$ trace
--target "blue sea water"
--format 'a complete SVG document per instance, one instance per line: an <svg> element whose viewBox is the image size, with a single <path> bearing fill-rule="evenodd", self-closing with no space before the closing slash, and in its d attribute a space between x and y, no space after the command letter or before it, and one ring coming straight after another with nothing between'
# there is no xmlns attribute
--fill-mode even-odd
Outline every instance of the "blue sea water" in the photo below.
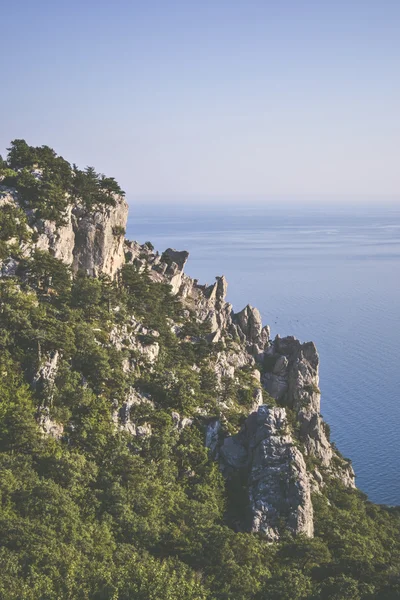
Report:
<svg viewBox="0 0 400 600"><path fill-rule="evenodd" d="M352 207L258 206L174 206L132 203L127 236L143 243L149 239L160 252L168 247L187 250L191 253L185 272L205 283L212 283L216 275L224 274L228 281L228 298L237 312L248 303L260 309L264 323L270 325L272 335L294 335L303 341L314 340L320 355L320 385L322 393L322 414L331 427L332 437L343 454L352 459L357 477L357 484L375 503L400 504L400 232L400 207L356 206Z"/></svg>

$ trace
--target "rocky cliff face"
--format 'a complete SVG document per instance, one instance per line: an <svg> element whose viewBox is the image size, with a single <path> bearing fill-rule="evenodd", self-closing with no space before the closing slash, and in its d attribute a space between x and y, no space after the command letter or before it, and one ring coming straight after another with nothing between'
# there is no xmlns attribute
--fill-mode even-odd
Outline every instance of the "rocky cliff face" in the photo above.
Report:
<svg viewBox="0 0 400 600"><path fill-rule="evenodd" d="M291 434L284 408L270 408L266 405L261 405L258 410L249 416L239 434L225 438L219 448L219 459L222 468L227 477L231 477L241 470L247 480L248 498L248 510L247 521L242 524L251 531L261 533L271 541L277 540L286 528L296 535L301 533L309 537L313 536L313 512L310 481L303 455L297 446Z"/></svg>
<svg viewBox="0 0 400 600"><path fill-rule="evenodd" d="M80 207L75 207L73 211L73 227L75 235L75 241L72 253L72 267L74 271L83 270L92 275L104 273L113 277L125 262L124 253L124 238L128 213L128 205L123 198L119 196L115 207L106 207L93 213L89 214Z"/></svg>
<svg viewBox="0 0 400 600"><path fill-rule="evenodd" d="M34 247L43 251L48 251L54 256L72 267L72 271L84 270L88 275L97 276L102 273L114 277L125 261L124 252L124 238L128 212L128 205L122 196L115 196L115 206L102 206L89 212L79 205L72 205L68 206L64 220L65 224L58 226L52 221L37 219L33 213L27 215L31 231L35 234L36 239ZM18 195L14 190L2 188L1 204L12 204L19 206Z"/></svg>

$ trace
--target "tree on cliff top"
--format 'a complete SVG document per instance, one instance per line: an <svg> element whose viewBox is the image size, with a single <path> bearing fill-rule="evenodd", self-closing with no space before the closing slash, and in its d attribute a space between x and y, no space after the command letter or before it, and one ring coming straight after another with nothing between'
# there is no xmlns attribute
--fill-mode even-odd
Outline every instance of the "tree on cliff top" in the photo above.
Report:
<svg viewBox="0 0 400 600"><path fill-rule="evenodd" d="M46 145L38 147L30 146L22 139L17 139L12 141L8 150L7 160L0 159L0 172L3 176L3 185L14 188L18 193L20 201L26 208L35 210L35 217L53 221L59 226L65 223L67 209L71 201L82 205L88 211L104 206L115 206L116 202L115 195L123 196L124 192L114 178L97 173L93 167L86 167L83 171L74 164L73 166L62 157L57 155L53 149Z"/></svg>

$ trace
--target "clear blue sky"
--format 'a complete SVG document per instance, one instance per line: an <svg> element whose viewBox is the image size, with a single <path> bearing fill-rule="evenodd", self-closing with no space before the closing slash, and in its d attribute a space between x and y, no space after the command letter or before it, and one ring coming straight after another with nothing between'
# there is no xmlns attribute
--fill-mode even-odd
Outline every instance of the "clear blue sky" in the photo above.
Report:
<svg viewBox="0 0 400 600"><path fill-rule="evenodd" d="M100 171L116 176L129 195L209 195L340 194L364 196L368 194L400 196L400 0L192 0L94 1L2 2L1 33L0 154L12 138L24 138L33 145L50 144L64 157L83 166L90 163Z"/></svg>

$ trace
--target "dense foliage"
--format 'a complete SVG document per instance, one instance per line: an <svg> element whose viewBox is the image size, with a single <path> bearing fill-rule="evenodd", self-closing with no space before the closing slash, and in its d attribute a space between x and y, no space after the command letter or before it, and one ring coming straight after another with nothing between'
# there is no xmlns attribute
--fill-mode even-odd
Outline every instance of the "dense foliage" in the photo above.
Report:
<svg viewBox="0 0 400 600"><path fill-rule="evenodd" d="M221 346L208 342L207 330L171 293L168 285L152 282L147 274L127 264L115 282L104 276L96 279L79 274L73 278L68 268L49 254L35 250L29 258L20 258L17 275L0 280L0 599L9 600L129 600L323 600L393 600L400 597L400 511L373 505L358 491L346 489L333 481L314 500L316 531L315 539L289 537L271 545L258 536L236 530L235 510L243 509L242 481L226 484L204 445L205 414L215 415L221 412L221 400L232 407L222 415L227 429L237 429L252 400L252 377L244 369L237 381L225 380L220 390L211 366ZM25 196L43 211L63 210L64 197L56 189L74 185L88 207L93 199L89 181L100 181L91 172L81 178L47 147L32 149L23 142L15 141L1 170L12 169L20 191L32 168L44 168L60 205L43 203L44 196ZM5 256L17 244L30 241L23 214L10 211L0 214L0 248ZM113 416L133 389L149 400L131 407L131 420L152 430L150 435L134 436L117 427ZM137 336L142 347L158 342L161 350L156 364L150 365L143 354L126 343L119 348L109 340L112 332L124 330L128 336L139 321L148 331ZM44 434L39 424L49 417L64 428L59 439ZM177 428L172 412L193 418L191 426ZM55 377L43 377L43 367L57 358Z"/></svg>
<svg viewBox="0 0 400 600"><path fill-rule="evenodd" d="M3 185L11 187L17 191L20 202L25 208L33 210L36 218L52 220L60 226L65 220L66 212L71 202L78 202L85 210L91 210L98 206L105 205L115 206L115 194L123 195L124 193L114 178L99 174L91 167L81 170L74 164L73 166L47 146L36 147L30 146L23 140L17 139L11 142L6 161L0 157L0 181Z"/></svg>

